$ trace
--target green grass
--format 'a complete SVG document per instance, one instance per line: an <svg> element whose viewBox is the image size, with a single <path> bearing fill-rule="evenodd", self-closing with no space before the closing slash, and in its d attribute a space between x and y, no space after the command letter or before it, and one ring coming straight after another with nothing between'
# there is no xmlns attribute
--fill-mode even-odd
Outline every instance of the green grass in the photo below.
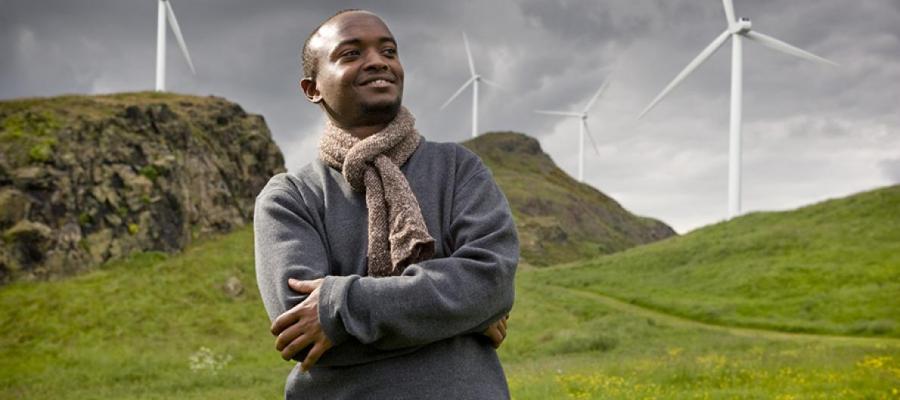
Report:
<svg viewBox="0 0 900 400"><path fill-rule="evenodd" d="M900 342L880 339L867 344L844 344L826 339L776 340L728 335L714 329L674 326L652 318L640 317L600 305L587 297L546 285L542 277L529 271L522 274L518 283L519 295L514 313L509 322L511 333L501 352L515 398L546 399L558 398L673 399L731 398L759 399L788 398L891 398L900 387Z"/></svg>
<svg viewBox="0 0 900 400"><path fill-rule="evenodd" d="M2 306L0 348L0 398L210 398L221 394L234 398L277 397L290 366L274 356L273 342L265 330L269 323L256 290L253 272L252 239L250 229L193 246L182 255L170 257L158 253L140 254L91 273L64 281L37 283L16 283L1 289ZM208 370L190 371L190 357L203 347L209 348L215 353L234 357L218 374ZM238 277L245 286L244 294L234 299L227 297L221 287L231 275Z"/></svg>
<svg viewBox="0 0 900 400"><path fill-rule="evenodd" d="M804 332L900 337L900 186L892 186L787 212L755 213L695 231L683 236L580 263L563 271L535 272L548 282L569 287L579 287L671 313L714 323Z"/></svg>
<svg viewBox="0 0 900 400"><path fill-rule="evenodd" d="M900 397L900 340L888 336L849 341L825 336L737 335L728 328L684 322L652 312L632 312L626 307L614 307L591 293L612 293L626 300L639 298L658 309L689 310L721 304L754 304L761 307L750 324L737 313L722 313L712 322L725 325L758 325L867 336L872 332L849 329L865 318L896 324L896 297L878 295L867 288L896 284L897 263L874 269L868 264L893 260L897 224L890 224L891 208L896 209L896 188L889 188L785 214L753 214L728 224L709 227L680 238L567 267L523 268L518 275L516 304L510 319L510 335L499 351L515 398L720 399L887 399ZM200 241L179 255L139 254L78 277L54 282L17 282L0 290L0 398L115 399L235 399L280 397L290 365L279 358L267 329L269 324L257 292L253 272L252 231L247 227L228 235ZM791 311L806 297L829 303L828 311L814 318ZM766 275L770 286L753 296L734 289ZM766 270L728 273L702 270L731 265L766 265ZM228 298L221 286L233 275L244 284L244 294ZM827 261L835 259L851 270L837 282ZM794 273L793 264L821 270L778 284ZM804 262L778 262L773 253ZM212 357L207 365L190 359L205 355ZM675 280L672 270L693 272ZM801 239L786 243L788 232ZM192 370L191 365L221 367ZM857 225L867 227L864 232L853 232Z"/></svg>

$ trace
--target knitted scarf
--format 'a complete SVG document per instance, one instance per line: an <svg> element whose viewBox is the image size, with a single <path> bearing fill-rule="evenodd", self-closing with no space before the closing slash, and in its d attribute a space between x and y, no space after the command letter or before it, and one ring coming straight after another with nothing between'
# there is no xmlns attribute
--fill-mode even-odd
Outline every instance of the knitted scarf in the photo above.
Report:
<svg viewBox="0 0 900 400"><path fill-rule="evenodd" d="M319 157L328 165L340 171L355 192L364 192L368 211L368 238L367 261L368 274L375 277L398 275L410 264L433 258L434 252L434 239L429 235L417 200L400 168L414 152L422 138L414 126L415 118L405 107L401 107L396 118L381 131L361 140L327 120L325 130L319 144Z"/></svg>

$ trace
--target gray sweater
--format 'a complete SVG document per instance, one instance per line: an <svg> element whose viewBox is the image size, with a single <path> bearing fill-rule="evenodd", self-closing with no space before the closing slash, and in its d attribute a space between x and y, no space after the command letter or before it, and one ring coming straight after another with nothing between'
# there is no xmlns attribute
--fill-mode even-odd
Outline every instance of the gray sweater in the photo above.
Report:
<svg viewBox="0 0 900 400"><path fill-rule="evenodd" d="M509 397L505 375L489 339L481 334L489 325L511 310L514 294L514 277L520 249L508 202L482 161L469 150L455 143L436 143L423 140L402 169L419 203L430 235L435 239L435 258L408 266L400 277L367 277L367 211L364 194L353 192L341 173L316 160L294 174L280 174L273 177L257 197L254 220L256 268L259 290L271 320L306 298L288 288L288 277L304 280L326 277L320 289L319 319L327 336L335 344L308 373L300 373L299 362L286 380L286 399L493 399ZM300 362L307 354L305 349L294 358ZM273 359L278 356L273 346Z"/></svg>

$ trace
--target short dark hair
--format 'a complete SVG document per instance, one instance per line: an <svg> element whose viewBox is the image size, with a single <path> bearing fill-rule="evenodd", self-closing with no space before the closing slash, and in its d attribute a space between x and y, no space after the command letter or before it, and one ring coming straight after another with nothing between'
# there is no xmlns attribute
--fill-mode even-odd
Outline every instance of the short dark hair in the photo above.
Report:
<svg viewBox="0 0 900 400"><path fill-rule="evenodd" d="M312 31L305 41L302 50L301 54L303 73L303 78L308 78L315 79L318 71L318 57L309 48L309 42L319 31L323 26L339 15L350 12L366 12L365 10L359 9L344 9L339 11L322 22Z"/></svg>

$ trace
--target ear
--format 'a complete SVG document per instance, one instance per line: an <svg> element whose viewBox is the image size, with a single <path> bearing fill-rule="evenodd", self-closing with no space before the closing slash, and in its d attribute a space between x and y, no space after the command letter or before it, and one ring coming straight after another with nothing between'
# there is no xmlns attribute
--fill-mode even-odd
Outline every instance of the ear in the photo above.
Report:
<svg viewBox="0 0 900 400"><path fill-rule="evenodd" d="M319 103L322 101L322 97L313 78L303 78L300 82L301 89L308 101L315 103Z"/></svg>

